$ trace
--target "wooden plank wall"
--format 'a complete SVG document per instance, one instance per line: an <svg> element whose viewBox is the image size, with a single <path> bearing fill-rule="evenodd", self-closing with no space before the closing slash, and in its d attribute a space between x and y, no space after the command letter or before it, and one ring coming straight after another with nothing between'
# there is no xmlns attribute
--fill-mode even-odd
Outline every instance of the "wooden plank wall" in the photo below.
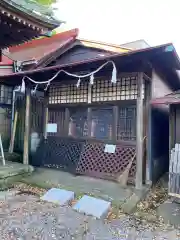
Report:
<svg viewBox="0 0 180 240"><path fill-rule="evenodd" d="M178 144L176 143L174 148L171 151L170 161L169 168L169 188L168 192L170 196L176 197L180 198L180 144Z"/></svg>

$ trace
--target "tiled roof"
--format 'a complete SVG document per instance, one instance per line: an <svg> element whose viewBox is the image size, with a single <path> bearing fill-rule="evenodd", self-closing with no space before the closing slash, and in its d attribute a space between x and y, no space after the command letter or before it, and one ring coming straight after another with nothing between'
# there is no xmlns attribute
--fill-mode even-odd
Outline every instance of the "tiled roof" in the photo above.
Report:
<svg viewBox="0 0 180 240"><path fill-rule="evenodd" d="M75 39L78 34L78 29L70 29L72 30L62 32L55 35L51 37L46 37L38 39L33 40L29 42L17 46L11 47L9 49L9 53L5 53L10 58L14 60L23 61L34 60L38 60L50 53L63 46L72 40Z"/></svg>
<svg viewBox="0 0 180 240"><path fill-rule="evenodd" d="M52 12L50 8L44 7L40 5L33 1L25 0L1 0L0 3L0 5L5 7L6 8L7 8L15 13L17 12L19 14L25 14L27 18L33 19L34 17L34 21L39 21L39 24L43 24L52 29L53 29L61 24L61 21L59 21L52 17Z"/></svg>

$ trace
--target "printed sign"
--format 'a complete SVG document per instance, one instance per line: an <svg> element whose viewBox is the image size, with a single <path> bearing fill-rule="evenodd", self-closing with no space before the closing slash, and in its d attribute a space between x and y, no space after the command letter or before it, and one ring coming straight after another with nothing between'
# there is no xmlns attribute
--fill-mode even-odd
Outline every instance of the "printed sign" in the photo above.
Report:
<svg viewBox="0 0 180 240"><path fill-rule="evenodd" d="M50 133L56 133L57 131L57 124L55 123L48 123L47 126L47 132Z"/></svg>
<svg viewBox="0 0 180 240"><path fill-rule="evenodd" d="M111 144L107 144L106 143L104 152L107 153L115 153L116 147L116 145L111 145L113 144L109 145Z"/></svg>

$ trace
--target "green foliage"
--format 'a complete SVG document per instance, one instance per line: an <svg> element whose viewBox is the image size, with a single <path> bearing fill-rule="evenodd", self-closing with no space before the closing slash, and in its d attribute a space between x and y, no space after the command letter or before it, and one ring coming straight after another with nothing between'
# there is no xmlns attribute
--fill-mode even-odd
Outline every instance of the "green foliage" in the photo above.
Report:
<svg viewBox="0 0 180 240"><path fill-rule="evenodd" d="M39 3L37 4L46 5L48 6L56 2L56 0L35 0L35 2Z"/></svg>
<svg viewBox="0 0 180 240"><path fill-rule="evenodd" d="M51 18L54 14L53 13L53 9L52 4L58 1L56 0L19 0L18 1L21 6L22 6L27 9L31 9L32 11L32 9L36 11L41 13L42 15L51 16ZM17 1L17 0L13 0L13 1Z"/></svg>

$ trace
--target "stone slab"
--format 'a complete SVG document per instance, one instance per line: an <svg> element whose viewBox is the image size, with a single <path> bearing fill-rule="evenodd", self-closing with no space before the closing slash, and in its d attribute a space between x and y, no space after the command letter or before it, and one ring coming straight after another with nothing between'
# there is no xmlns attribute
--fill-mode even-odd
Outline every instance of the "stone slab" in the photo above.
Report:
<svg viewBox="0 0 180 240"><path fill-rule="evenodd" d="M74 210L81 213L92 216L96 217L97 219L101 219L106 217L111 206L111 202L106 201L101 199L96 198L85 195L73 206L73 208Z"/></svg>
<svg viewBox="0 0 180 240"><path fill-rule="evenodd" d="M150 189L150 187L148 186L143 186L143 188L138 190L139 189L133 189L133 191L132 195L128 198L124 202L121 206L121 207L123 211L124 212L128 214L129 214L133 213L136 208L138 203L144 199L147 195Z"/></svg>
<svg viewBox="0 0 180 240"><path fill-rule="evenodd" d="M180 225L180 204L178 204L174 202L171 200L167 200L167 201L160 205L157 210L157 214L163 218L165 223L169 224L169 223L171 224L179 227Z"/></svg>
<svg viewBox="0 0 180 240"><path fill-rule="evenodd" d="M65 190L63 189L56 188L52 188L46 192L41 198L41 200L50 202L57 203L61 206L69 204L69 202L73 200L75 196L74 192Z"/></svg>
<svg viewBox="0 0 180 240"><path fill-rule="evenodd" d="M121 206L121 207L123 211L124 212L128 214L131 214L136 208L137 204L141 201L141 197L137 195L135 193L131 195L130 198L125 201Z"/></svg>

